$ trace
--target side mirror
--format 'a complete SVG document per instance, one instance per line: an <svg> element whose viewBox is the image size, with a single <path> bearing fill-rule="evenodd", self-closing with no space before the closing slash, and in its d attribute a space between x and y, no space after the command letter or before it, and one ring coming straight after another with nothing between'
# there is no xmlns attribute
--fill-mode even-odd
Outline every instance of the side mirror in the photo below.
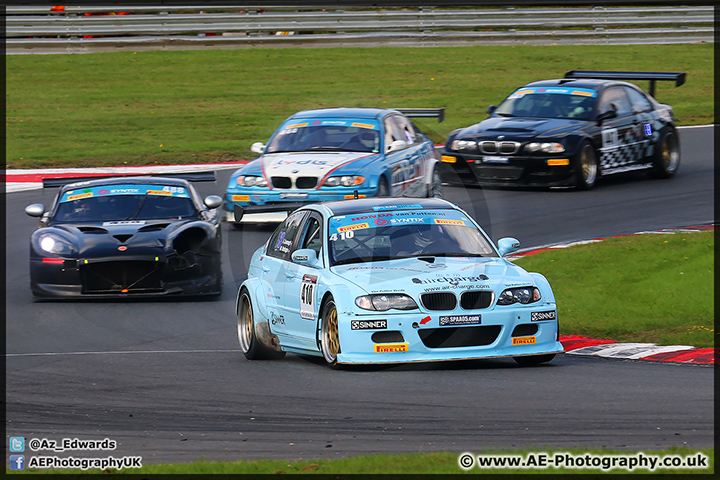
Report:
<svg viewBox="0 0 720 480"><path fill-rule="evenodd" d="M293 262L301 265L314 266L318 260L316 251L311 249L299 249L292 253L291 257Z"/></svg>
<svg viewBox="0 0 720 480"><path fill-rule="evenodd" d="M402 140L397 140L393 141L388 150L388 153L400 150L402 150L408 147L408 143L406 141Z"/></svg>
<svg viewBox="0 0 720 480"><path fill-rule="evenodd" d="M488 114L492 114L495 111L497 107L494 105L490 105L489 107L488 105L487 112Z"/></svg>
<svg viewBox="0 0 720 480"><path fill-rule="evenodd" d="M211 195L206 197L205 196L204 203L208 208L213 209L217 208L218 207L222 204L223 199L219 196L215 195Z"/></svg>
<svg viewBox="0 0 720 480"><path fill-rule="evenodd" d="M265 148L266 147L264 143L260 142L256 142L251 145L251 146L250 150L255 153L261 154L264 152Z"/></svg>
<svg viewBox="0 0 720 480"><path fill-rule="evenodd" d="M25 213L30 216L35 217L41 217L45 212L45 208L43 204L32 204L26 207L25 209Z"/></svg>
<svg viewBox="0 0 720 480"><path fill-rule="evenodd" d="M601 113L597 116L597 120L598 124L607 119L616 118L617 116L617 107L615 104L611 103L610 105L610 109L606 111Z"/></svg>
<svg viewBox="0 0 720 480"><path fill-rule="evenodd" d="M517 239L510 237L506 237L498 240L498 250L501 256L505 256L507 254L515 251L519 249L521 243Z"/></svg>

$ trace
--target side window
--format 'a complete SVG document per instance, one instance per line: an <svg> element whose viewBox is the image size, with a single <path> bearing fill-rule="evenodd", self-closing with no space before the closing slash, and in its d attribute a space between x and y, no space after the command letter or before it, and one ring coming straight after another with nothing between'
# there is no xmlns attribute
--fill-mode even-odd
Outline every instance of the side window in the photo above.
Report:
<svg viewBox="0 0 720 480"><path fill-rule="evenodd" d="M385 152L388 151L393 141L398 140L403 140L407 141L404 136L401 129L394 119L396 117L391 115L384 118L385 134Z"/></svg>
<svg viewBox="0 0 720 480"><path fill-rule="evenodd" d="M311 213L311 217L306 221L301 243L300 243L299 248L311 249L315 251L318 258L321 258L320 252L322 245L322 230L320 217Z"/></svg>
<svg viewBox="0 0 720 480"><path fill-rule="evenodd" d="M297 212L291 215L276 229L268 243L267 251L267 255L282 259L288 259L300 226L307 212Z"/></svg>
<svg viewBox="0 0 720 480"><path fill-rule="evenodd" d="M413 125L407 117L401 116L396 116L394 117L401 131L402 136L405 141L410 145L416 143L416 133Z"/></svg>
<svg viewBox="0 0 720 480"><path fill-rule="evenodd" d="M631 87L624 87L628 95L633 108L635 112L649 112L653 110L653 107L651 103L645 96L645 95Z"/></svg>
<svg viewBox="0 0 720 480"><path fill-rule="evenodd" d="M613 103L617 108L617 113L619 117L630 115L632 112L631 104L623 87L611 87L604 91L601 102L599 113L602 113L610 109L610 104Z"/></svg>

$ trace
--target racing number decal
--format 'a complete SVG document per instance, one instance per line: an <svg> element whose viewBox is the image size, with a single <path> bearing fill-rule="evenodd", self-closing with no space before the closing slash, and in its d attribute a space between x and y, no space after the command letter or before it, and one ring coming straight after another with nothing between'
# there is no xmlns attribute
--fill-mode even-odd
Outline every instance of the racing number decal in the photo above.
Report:
<svg viewBox="0 0 720 480"><path fill-rule="evenodd" d="M301 286L300 301L300 314L302 319L314 319L315 317L314 294L318 276L309 275L305 274L303 278Z"/></svg>
<svg viewBox="0 0 720 480"><path fill-rule="evenodd" d="M602 130L603 146L605 148L619 147L620 145L619 137L617 128L606 129Z"/></svg>

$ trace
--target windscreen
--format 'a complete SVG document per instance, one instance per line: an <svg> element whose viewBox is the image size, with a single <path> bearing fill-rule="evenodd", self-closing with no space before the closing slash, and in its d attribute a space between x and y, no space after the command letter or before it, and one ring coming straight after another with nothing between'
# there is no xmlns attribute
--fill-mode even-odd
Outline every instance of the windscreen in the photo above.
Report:
<svg viewBox="0 0 720 480"><path fill-rule="evenodd" d="M511 117L528 117L590 120L597 98L597 91L592 89L556 87L535 87L533 88L521 88L506 98L496 110L493 115Z"/></svg>
<svg viewBox="0 0 720 480"><path fill-rule="evenodd" d="M380 143L379 124L372 120L317 119L299 122L291 122L281 128L271 141L266 150L267 153L311 151L328 151L379 152L381 147Z"/></svg>
<svg viewBox="0 0 720 480"><path fill-rule="evenodd" d="M481 232L464 213L453 209L442 210L438 209L426 210L418 205L403 210L383 211L375 211L367 213L331 217L329 223L328 238L330 261L332 265L337 265L423 256L465 257L488 256L497 256L492 246Z"/></svg>
<svg viewBox="0 0 720 480"><path fill-rule="evenodd" d="M178 186L127 184L129 185L109 185L76 189L64 192L51 222L96 222L128 220L179 219L198 216L198 212L194 205L186 188Z"/></svg>

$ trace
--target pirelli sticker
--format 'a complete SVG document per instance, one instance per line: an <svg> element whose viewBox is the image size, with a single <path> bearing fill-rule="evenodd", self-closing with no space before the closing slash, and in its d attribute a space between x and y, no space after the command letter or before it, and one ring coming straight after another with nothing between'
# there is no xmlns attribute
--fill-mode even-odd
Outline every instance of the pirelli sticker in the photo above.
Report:
<svg viewBox="0 0 720 480"><path fill-rule="evenodd" d="M146 194L147 193L149 195L155 195L172 196L173 194L174 193L170 191L158 190L147 190Z"/></svg>
<svg viewBox="0 0 720 480"><path fill-rule="evenodd" d="M249 195L232 195L231 197L232 201L245 201L245 202L249 201L250 198Z"/></svg>
<svg viewBox="0 0 720 480"><path fill-rule="evenodd" d="M375 127L375 126L371 124L361 123L353 122L355 123L351 123L351 126L354 127L366 128L370 129L374 129Z"/></svg>
<svg viewBox="0 0 720 480"><path fill-rule="evenodd" d="M516 337L512 338L512 345L529 345L536 344L536 337L534 336L531 336L527 337Z"/></svg>
<svg viewBox="0 0 720 480"><path fill-rule="evenodd" d="M305 123L301 123L289 125L284 128L286 129L299 128L308 126L308 124L306 121Z"/></svg>
<svg viewBox="0 0 720 480"><path fill-rule="evenodd" d="M405 352L409 351L409 343L393 343L389 344L374 344L374 353L386 353Z"/></svg>
<svg viewBox="0 0 720 480"><path fill-rule="evenodd" d="M369 224L366 222L367 223L362 223L343 226L342 227L338 227L338 232L344 232L353 230L369 228Z"/></svg>
<svg viewBox="0 0 720 480"><path fill-rule="evenodd" d="M93 197L93 193L92 192L88 192L86 193L79 194L75 195L72 195L67 197L67 201L69 201L86 198Z"/></svg>
<svg viewBox="0 0 720 480"><path fill-rule="evenodd" d="M461 220L445 219L441 219L437 218L439 219L434 219L435 224L455 225L459 225L463 226L467 224L463 221Z"/></svg>

